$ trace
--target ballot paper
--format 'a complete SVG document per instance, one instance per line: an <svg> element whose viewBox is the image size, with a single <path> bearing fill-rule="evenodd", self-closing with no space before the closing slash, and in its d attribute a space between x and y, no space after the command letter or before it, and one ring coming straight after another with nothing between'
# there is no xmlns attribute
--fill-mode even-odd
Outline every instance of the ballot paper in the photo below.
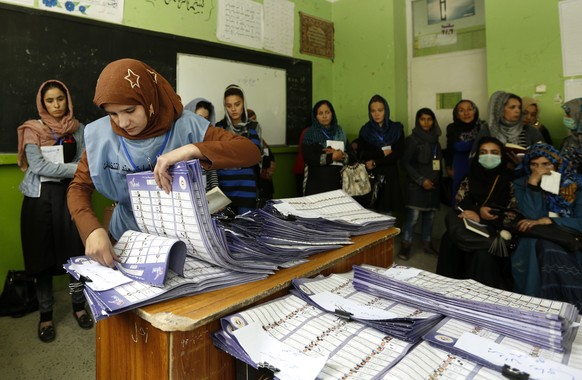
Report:
<svg viewBox="0 0 582 380"><path fill-rule="evenodd" d="M541 180L540 187L544 190L551 193L555 194L559 194L561 177L561 173L555 171L551 171L549 175L542 175Z"/></svg>

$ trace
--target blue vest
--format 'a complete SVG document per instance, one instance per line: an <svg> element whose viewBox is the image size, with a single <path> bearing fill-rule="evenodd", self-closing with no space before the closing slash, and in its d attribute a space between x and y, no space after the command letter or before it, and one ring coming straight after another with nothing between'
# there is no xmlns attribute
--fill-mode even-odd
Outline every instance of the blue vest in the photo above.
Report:
<svg viewBox="0 0 582 380"><path fill-rule="evenodd" d="M138 171L153 170L152 164L156 162L158 154L165 153L190 143L202 142L210 123L202 118L195 115L189 111L184 111L168 132L168 140L164 149L160 152L167 134L143 140L134 140L122 139L127 150L127 154L121 143L121 137L115 134L111 128L110 117L106 116L86 126L85 131L85 139L88 162L92 180L97 191L109 199L117 202L109 227L111 234L117 241L125 231L130 230L140 231L133 214L126 178L126 174ZM136 171L133 164L139 169Z"/></svg>

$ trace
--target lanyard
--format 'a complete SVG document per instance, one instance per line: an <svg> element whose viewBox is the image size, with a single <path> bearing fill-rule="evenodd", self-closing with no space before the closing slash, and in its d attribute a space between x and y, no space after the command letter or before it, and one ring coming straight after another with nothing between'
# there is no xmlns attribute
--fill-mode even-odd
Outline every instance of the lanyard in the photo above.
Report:
<svg viewBox="0 0 582 380"><path fill-rule="evenodd" d="M433 159L436 159L437 157L437 149L438 145L436 143L434 146L434 154Z"/></svg>
<svg viewBox="0 0 582 380"><path fill-rule="evenodd" d="M325 128L326 127L322 127L321 129L323 134L327 137L328 140L332 140L332 138L326 133Z"/></svg>
<svg viewBox="0 0 582 380"><path fill-rule="evenodd" d="M57 136L55 132L51 129L49 128L53 135L53 137L57 145L62 145L63 140L62 136L61 138L57 138Z"/></svg>
<svg viewBox="0 0 582 380"><path fill-rule="evenodd" d="M157 161L157 157L159 157L163 152L165 148L169 138L169 133L166 133L166 135L162 145L155 158L152 164L148 156L148 161L150 164L150 170L154 171L153 170ZM133 161L131 156L125 144L124 140L122 136L119 136L120 141L122 146L129 161L136 172L137 172L141 171L139 169Z"/></svg>

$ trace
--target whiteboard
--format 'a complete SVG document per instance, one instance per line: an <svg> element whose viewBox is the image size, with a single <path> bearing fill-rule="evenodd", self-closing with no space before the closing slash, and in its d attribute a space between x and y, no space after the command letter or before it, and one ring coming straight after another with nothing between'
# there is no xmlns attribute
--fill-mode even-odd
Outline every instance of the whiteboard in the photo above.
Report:
<svg viewBox="0 0 582 380"><path fill-rule="evenodd" d="M263 139L270 145L284 145L286 134L286 70L277 68L208 57L178 53L176 81L177 91L184 105L196 98L202 97L207 99L214 105L216 114L216 121L221 120L224 116L223 98L226 87L231 84L236 84L241 87L244 93L247 107L253 109L257 115L257 121L261 124Z"/></svg>
<svg viewBox="0 0 582 380"><path fill-rule="evenodd" d="M569 0L559 2L560 29L561 31L561 43L563 63L563 75L567 77L572 76L582 75L582 53L580 49L580 35L582 35L582 23L580 23L580 14L582 14L582 0Z"/></svg>

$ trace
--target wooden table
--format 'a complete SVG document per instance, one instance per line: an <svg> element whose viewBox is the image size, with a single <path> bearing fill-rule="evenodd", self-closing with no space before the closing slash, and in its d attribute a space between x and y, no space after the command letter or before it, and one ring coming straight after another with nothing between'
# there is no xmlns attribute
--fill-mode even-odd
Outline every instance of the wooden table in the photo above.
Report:
<svg viewBox="0 0 582 380"><path fill-rule="evenodd" d="M286 294L294 278L311 277L320 274L340 273L350 271L353 265L366 264L388 267L393 263L394 237L400 232L396 227L374 233L353 237L354 244L342 248L313 255L308 262L294 267L280 270L263 280L192 296L184 297L159 303L110 317L97 323L96 332L96 379L234 379L236 363L233 357L214 347L210 334L220 329L220 318Z"/></svg>

